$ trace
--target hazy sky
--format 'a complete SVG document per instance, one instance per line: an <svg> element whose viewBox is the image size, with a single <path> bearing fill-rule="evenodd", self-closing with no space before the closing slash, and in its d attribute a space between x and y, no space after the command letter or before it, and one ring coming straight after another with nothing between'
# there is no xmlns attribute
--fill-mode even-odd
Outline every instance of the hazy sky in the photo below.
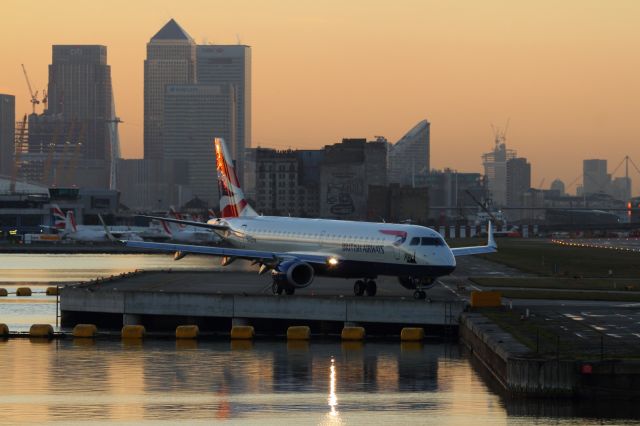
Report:
<svg viewBox="0 0 640 426"><path fill-rule="evenodd" d="M141 158L143 149L143 63L147 41L172 17L198 42L251 44L253 53L253 146L316 148L345 138L383 136L394 142L424 117L432 123L432 168L452 167L461 171L482 171L480 155L493 147L492 123L501 127L509 119L508 146L532 162L534 188L545 177L544 188L558 176L568 184L581 175L582 158L607 158L611 172L627 153L640 167L640 1L544 1L424 1L325 1L99 1L2 1L0 20L0 93L16 94L18 115L30 111L29 96L20 65L26 64L34 88L45 89L52 44L100 44L107 45L118 115L126 122L120 126L123 156ZM631 167L636 189L640 187L640 175Z"/></svg>

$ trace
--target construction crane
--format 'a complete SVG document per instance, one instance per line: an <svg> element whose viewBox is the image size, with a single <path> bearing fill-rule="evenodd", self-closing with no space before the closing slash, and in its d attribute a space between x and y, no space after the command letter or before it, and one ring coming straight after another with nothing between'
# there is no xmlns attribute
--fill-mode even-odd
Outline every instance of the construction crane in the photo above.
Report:
<svg viewBox="0 0 640 426"><path fill-rule="evenodd" d="M35 114L36 112L36 107L40 102L37 97L38 93L38 90L34 93L24 64L21 64L25 78L25 79L27 83L31 98L30 102L32 103L32 113Z"/></svg>
<svg viewBox="0 0 640 426"><path fill-rule="evenodd" d="M46 110L47 110L48 98L48 93L46 89L43 89L42 94L42 98L41 102L43 105L43 109Z"/></svg>
<svg viewBox="0 0 640 426"><path fill-rule="evenodd" d="M545 182L546 178L547 177L543 177L540 182L538 186L539 189L543 189L543 186Z"/></svg>
<svg viewBox="0 0 640 426"><path fill-rule="evenodd" d="M27 119L27 115L25 114L22 121L22 125L20 129L20 132L16 140L14 152L14 160L11 178L10 183L10 193L15 193L16 189L16 183L18 171L18 166L23 146L24 138L26 130Z"/></svg>

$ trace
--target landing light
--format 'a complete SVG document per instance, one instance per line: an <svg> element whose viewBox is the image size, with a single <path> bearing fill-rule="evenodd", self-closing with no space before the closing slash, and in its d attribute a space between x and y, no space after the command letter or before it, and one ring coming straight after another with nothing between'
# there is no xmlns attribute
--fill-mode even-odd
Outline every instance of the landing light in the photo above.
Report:
<svg viewBox="0 0 640 426"><path fill-rule="evenodd" d="M329 257L331 258L328 258L327 262L329 266L336 266L338 263L338 259L334 257Z"/></svg>

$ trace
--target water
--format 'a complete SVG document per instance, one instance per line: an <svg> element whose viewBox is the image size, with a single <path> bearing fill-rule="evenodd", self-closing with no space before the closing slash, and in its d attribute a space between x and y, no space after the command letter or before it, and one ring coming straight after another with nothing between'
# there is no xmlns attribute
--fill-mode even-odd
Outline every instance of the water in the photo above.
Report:
<svg viewBox="0 0 640 426"><path fill-rule="evenodd" d="M32 341L23 337L0 341L0 424L30 423L87 424L161 424L223 422L249 424L400 424L493 425L558 424L563 425L634 424L639 410L628 404L612 404L606 401L579 404L569 401L508 399L500 395L499 390L459 345L433 342L417 345L392 342L368 342L364 344L345 344L335 341L315 341L299 344L280 341L233 342L224 341L178 342L171 340L147 340L138 344L124 343L117 339ZM5 283L10 275L13 287L28 282L50 283L73 276L92 278L138 268L162 269L175 265L168 256L128 255L10 255L11 263L6 263L7 255L0 255L0 272ZM24 328L35 322L55 322L55 298L37 294L29 298L0 298L0 321ZM182 269L212 267L211 259L194 257L179 265Z"/></svg>

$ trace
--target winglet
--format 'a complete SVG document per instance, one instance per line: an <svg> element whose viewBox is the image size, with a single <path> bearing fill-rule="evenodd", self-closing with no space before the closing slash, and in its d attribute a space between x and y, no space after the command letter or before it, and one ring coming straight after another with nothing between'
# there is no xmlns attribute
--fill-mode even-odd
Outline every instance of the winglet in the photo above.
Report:
<svg viewBox="0 0 640 426"><path fill-rule="evenodd" d="M107 237L110 241L115 242L121 243L123 241L116 239L110 231L105 222L101 214L98 214L98 217L100 221L103 226L105 233Z"/></svg>
<svg viewBox="0 0 640 426"><path fill-rule="evenodd" d="M492 248L497 249L497 245L494 236L493 224L489 219L488 226L488 240L487 245Z"/></svg>

